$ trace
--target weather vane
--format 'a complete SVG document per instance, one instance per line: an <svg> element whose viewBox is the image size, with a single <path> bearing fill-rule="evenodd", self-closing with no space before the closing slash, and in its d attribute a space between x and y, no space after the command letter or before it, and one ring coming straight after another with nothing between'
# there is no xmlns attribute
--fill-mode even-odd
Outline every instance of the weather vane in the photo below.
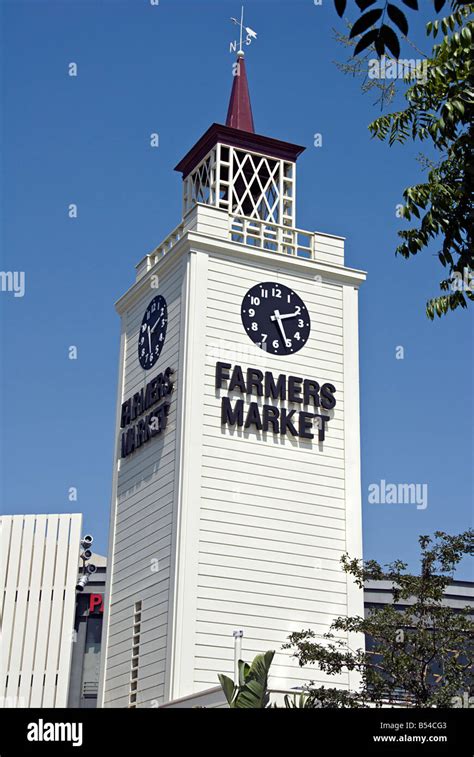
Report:
<svg viewBox="0 0 474 757"><path fill-rule="evenodd" d="M241 10L241 16L240 21L232 16L231 21L235 24L240 27L240 41L239 48L238 52L243 55L243 40L244 30L246 34L245 41L245 45L250 45L253 39L257 39L257 34L252 28L244 26L244 8L242 5ZM230 43L230 52L235 52L237 46L237 42L235 41Z"/></svg>

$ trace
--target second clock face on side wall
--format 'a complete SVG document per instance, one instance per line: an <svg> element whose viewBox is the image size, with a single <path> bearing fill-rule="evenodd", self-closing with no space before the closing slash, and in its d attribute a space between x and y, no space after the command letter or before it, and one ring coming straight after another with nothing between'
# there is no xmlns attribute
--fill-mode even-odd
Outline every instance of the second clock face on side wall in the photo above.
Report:
<svg viewBox="0 0 474 757"><path fill-rule="evenodd" d="M138 336L138 355L141 366L146 370L151 368L155 364L159 357L165 341L168 317L167 312L167 304L164 296L158 295L151 300L144 314Z"/></svg>
<svg viewBox="0 0 474 757"><path fill-rule="evenodd" d="M311 324L308 310L302 299L296 294L294 290L275 282L263 282L252 287L243 298L241 309L241 315L243 326L251 340L262 349L270 353L278 355L289 355L297 352L305 345L309 337Z"/></svg>

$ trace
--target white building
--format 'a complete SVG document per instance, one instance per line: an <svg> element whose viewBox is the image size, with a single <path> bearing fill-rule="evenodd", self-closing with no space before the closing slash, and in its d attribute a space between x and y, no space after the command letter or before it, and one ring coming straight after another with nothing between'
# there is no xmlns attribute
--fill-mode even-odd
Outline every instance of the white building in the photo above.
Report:
<svg viewBox="0 0 474 757"><path fill-rule="evenodd" d="M104 630L100 701L107 707L159 706L216 687L218 672L233 674L233 629L244 630L243 658L250 660L256 653L276 649L270 686L287 690L309 679L344 687L357 684L348 674L330 678L313 668L301 670L288 651L280 649L291 632L309 627L324 634L335 615L363 613L363 595L341 569L339 560L344 551L361 558L358 331L358 289L366 274L345 266L343 238L296 228L296 159L305 148L254 133L243 55L239 57L226 126L213 124L176 167L183 175L183 218L176 230L138 264L135 283L116 304L122 322L109 557L110 573ZM351 644L363 646L363 639L352 639Z"/></svg>
<svg viewBox="0 0 474 757"><path fill-rule="evenodd" d="M1 544L0 565L1 611L2 629L0 679L0 707L67 707L71 661L74 638L74 617L82 518L81 514L61 514L57 515L9 515L0 517Z"/></svg>

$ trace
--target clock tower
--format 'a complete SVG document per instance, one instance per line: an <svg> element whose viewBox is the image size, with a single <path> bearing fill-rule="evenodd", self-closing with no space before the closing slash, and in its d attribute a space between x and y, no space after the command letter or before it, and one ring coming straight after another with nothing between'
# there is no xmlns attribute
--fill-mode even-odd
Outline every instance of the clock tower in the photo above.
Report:
<svg viewBox="0 0 474 757"><path fill-rule="evenodd" d="M101 699L105 707L154 707L217 686L217 673L234 674L233 631L242 629L244 660L270 649L276 650L269 686L285 691L309 681L352 689L358 682L346 675L328 677L313 667L302 669L282 646L291 632L310 628L322 636L337 615L363 614L363 594L340 568L342 553L361 558L358 332L358 289L366 274L345 266L343 237L298 229L296 225L296 163L305 148L255 132L243 52L239 50L226 124L213 124L175 167L183 177L183 216L181 222L157 248L137 263L135 283L116 304L122 322L109 554L110 572L103 644ZM364 645L358 637L348 640L352 646Z"/></svg>

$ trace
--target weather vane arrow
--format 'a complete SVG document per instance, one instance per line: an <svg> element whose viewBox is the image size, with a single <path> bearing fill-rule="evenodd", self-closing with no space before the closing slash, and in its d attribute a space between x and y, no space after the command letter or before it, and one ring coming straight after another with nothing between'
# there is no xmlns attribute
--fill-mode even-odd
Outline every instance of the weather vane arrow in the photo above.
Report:
<svg viewBox="0 0 474 757"><path fill-rule="evenodd" d="M257 32L250 27L244 25L244 8L242 5L241 10L241 15L240 22L236 17L231 17L231 21L235 24L240 27L240 43L238 53L244 55L243 46L243 34L245 29L246 35L245 41L246 45L250 45L253 39L257 39ZM230 51L235 50L236 44L235 42L230 44Z"/></svg>

